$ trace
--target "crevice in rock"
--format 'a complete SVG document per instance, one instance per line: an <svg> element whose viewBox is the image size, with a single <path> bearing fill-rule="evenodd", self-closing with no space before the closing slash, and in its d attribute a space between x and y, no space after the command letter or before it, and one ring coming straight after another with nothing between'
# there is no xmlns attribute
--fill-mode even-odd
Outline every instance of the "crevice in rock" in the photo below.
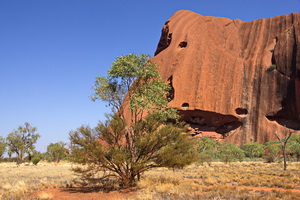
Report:
<svg viewBox="0 0 300 200"><path fill-rule="evenodd" d="M183 41L179 43L179 47L182 48L183 48L187 47L187 42L185 41Z"/></svg>
<svg viewBox="0 0 300 200"><path fill-rule="evenodd" d="M235 110L236 114L241 115L247 115L248 114L248 110L245 108L236 108Z"/></svg>
<svg viewBox="0 0 300 200"><path fill-rule="evenodd" d="M173 86L173 76L170 76L167 80L169 87L170 85L170 90L168 91L167 96L168 102L172 101L174 98L175 94L175 90Z"/></svg>
<svg viewBox="0 0 300 200"><path fill-rule="evenodd" d="M179 113L181 117L181 121L185 121L186 123L190 124L191 128L192 128L199 131L206 131L215 132L221 134L225 136L231 131L236 129L242 126L243 124L238 118L232 115L224 115L219 113L207 111L200 110L196 109L197 110L180 110Z"/></svg>
<svg viewBox="0 0 300 200"><path fill-rule="evenodd" d="M169 27L168 23L171 21L168 20L165 24L162 30L161 37L159 43L158 43L156 51L154 55L156 56L157 55L165 49L171 44L172 38L172 33L169 33Z"/></svg>

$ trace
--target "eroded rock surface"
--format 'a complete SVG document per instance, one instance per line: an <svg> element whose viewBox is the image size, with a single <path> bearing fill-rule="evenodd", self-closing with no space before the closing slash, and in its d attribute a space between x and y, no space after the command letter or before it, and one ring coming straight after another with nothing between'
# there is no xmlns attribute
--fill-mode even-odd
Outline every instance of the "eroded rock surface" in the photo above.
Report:
<svg viewBox="0 0 300 200"><path fill-rule="evenodd" d="M183 120L191 124L194 129L201 133L222 134L226 136L224 141L242 144L251 141L257 141L261 143L275 139L274 132L281 134L288 129L300 130L300 24L300 12L266 19L261 19L250 22L217 17L207 17L188 11L183 10L175 13L165 24L162 31L162 35L153 59L160 68L161 75L172 87L169 96L170 100L169 105L179 110Z"/></svg>

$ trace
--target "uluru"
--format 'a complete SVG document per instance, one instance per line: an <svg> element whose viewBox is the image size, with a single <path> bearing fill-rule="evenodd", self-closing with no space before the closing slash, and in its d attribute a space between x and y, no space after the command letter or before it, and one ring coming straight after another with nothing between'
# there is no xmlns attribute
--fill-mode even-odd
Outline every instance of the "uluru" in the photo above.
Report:
<svg viewBox="0 0 300 200"><path fill-rule="evenodd" d="M155 55L152 59L158 66L163 79L170 84L171 88L168 95L169 105L178 109L182 120L188 123L194 131L195 135L200 134L213 137L223 138L224 141L238 144L242 144L252 141L263 143L270 140L275 140L275 131L283 137L285 131L299 132L300 128L300 28L300 13L296 13L248 22L219 17L213 17L203 16L187 10L182 10L175 13L163 26L162 33Z"/></svg>

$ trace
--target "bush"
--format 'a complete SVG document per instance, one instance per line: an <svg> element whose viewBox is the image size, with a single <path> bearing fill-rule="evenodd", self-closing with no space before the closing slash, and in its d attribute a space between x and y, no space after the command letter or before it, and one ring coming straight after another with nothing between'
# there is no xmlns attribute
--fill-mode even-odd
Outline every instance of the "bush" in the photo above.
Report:
<svg viewBox="0 0 300 200"><path fill-rule="evenodd" d="M264 147L263 145L256 142L251 142L247 143L241 146L241 148L244 152L247 158L248 157L252 158L261 157L263 155L264 151Z"/></svg>
<svg viewBox="0 0 300 200"><path fill-rule="evenodd" d="M295 155L296 156L296 160L299 161L300 159L300 134L293 134L290 139L288 146L291 155Z"/></svg>
<svg viewBox="0 0 300 200"><path fill-rule="evenodd" d="M33 157L31 160L34 165L36 165L40 162L41 158L37 157Z"/></svg>
<svg viewBox="0 0 300 200"><path fill-rule="evenodd" d="M280 149L281 151L279 143L276 141L270 141L265 144L265 145L263 157L267 163L270 163L276 161L276 159L279 157L280 153Z"/></svg>
<svg viewBox="0 0 300 200"><path fill-rule="evenodd" d="M245 155L242 149L238 146L234 144L227 143L223 143L225 144L221 145L219 149L220 153L221 160L226 163L231 163L229 162L235 161L237 160L242 161L245 156Z"/></svg>
<svg viewBox="0 0 300 200"><path fill-rule="evenodd" d="M203 137L198 141L198 145L197 150L199 153L199 162L203 164L205 161L210 167L210 164L213 160L217 158L218 151L217 150L220 145L220 143L219 142L207 137Z"/></svg>

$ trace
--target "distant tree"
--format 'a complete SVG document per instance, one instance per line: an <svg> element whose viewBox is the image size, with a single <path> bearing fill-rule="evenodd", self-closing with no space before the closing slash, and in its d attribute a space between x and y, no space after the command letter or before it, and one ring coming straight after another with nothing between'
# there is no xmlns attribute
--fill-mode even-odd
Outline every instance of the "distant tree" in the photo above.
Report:
<svg viewBox="0 0 300 200"><path fill-rule="evenodd" d="M207 137L203 137L198 141L197 145L197 149L199 153L200 162L202 163L205 162L210 166L211 162L215 159L217 158L218 153L218 149L220 145L220 143L219 142Z"/></svg>
<svg viewBox="0 0 300 200"><path fill-rule="evenodd" d="M28 152L28 155L29 159L27 160L32 161L32 159L38 157L40 161L41 160L44 158L44 153L42 153L36 150L32 150L34 151Z"/></svg>
<svg viewBox="0 0 300 200"><path fill-rule="evenodd" d="M262 156L264 151L264 147L263 145L256 142L249 142L241 146L241 148L244 152L246 156L251 158L260 157Z"/></svg>
<svg viewBox="0 0 300 200"><path fill-rule="evenodd" d="M292 135L289 141L289 148L291 151L291 153L295 155L298 163L300 159L300 134L295 134L297 133L293 134Z"/></svg>
<svg viewBox="0 0 300 200"><path fill-rule="evenodd" d="M287 163L286 158L287 160L287 154L286 150L287 150L286 148L289 140L293 132L291 131L285 131L284 134L284 138L280 138L278 134L277 133L276 131L275 134L275 135L280 143L282 151L284 161L283 166L284 170L288 169L287 168Z"/></svg>
<svg viewBox="0 0 300 200"><path fill-rule="evenodd" d="M63 142L59 142L55 143L50 143L47 147L47 157L49 161L59 162L67 156L65 146L66 144Z"/></svg>
<svg viewBox="0 0 300 200"><path fill-rule="evenodd" d="M4 138L0 136L0 157L1 159L4 154L6 150L7 144Z"/></svg>
<svg viewBox="0 0 300 200"><path fill-rule="evenodd" d="M226 163L230 163L230 162L238 160L241 161L245 156L245 155L242 149L238 146L234 144L226 143L225 143L221 145L219 149L221 160Z"/></svg>
<svg viewBox="0 0 300 200"><path fill-rule="evenodd" d="M139 55L130 54L116 59L108 72L108 77L97 77L94 89L96 92L92 100L99 99L106 102L113 107L115 113L108 116L108 121L101 123L94 129L84 126L70 133L72 155L74 161L87 165L86 167L78 168L75 170L82 175L83 182L89 182L94 181L95 184L113 178L117 179L121 187L127 187L134 186L142 173L152 168L159 167L181 168L191 163L197 159L197 153L194 148L195 142L186 134L187 128L181 124L174 125L167 120L171 119L175 122L178 117L175 109L167 108L168 101L166 96L170 87L161 80L155 64L148 60L149 56L143 54ZM97 176L97 172L104 172L102 177Z"/></svg>
<svg viewBox="0 0 300 200"><path fill-rule="evenodd" d="M36 132L36 127L32 127L28 122L24 122L24 126L20 126L15 130L7 136L7 140L8 146L11 152L16 153L17 155L18 164L22 163L23 162L25 157L25 153L28 153L34 150L35 146L34 145L40 136L38 133L34 133Z"/></svg>
<svg viewBox="0 0 300 200"><path fill-rule="evenodd" d="M270 163L276 161L277 157L278 158L280 154L280 147L277 141L268 141L270 142L266 142L264 146L264 152L263 157L266 161L266 162Z"/></svg>

